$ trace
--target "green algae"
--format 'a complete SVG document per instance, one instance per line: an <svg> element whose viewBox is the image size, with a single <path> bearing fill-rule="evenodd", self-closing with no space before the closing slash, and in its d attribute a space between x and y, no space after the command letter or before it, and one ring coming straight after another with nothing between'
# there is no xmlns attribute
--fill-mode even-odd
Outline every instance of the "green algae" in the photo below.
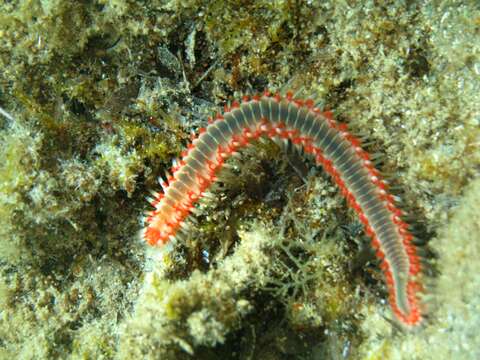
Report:
<svg viewBox="0 0 480 360"><path fill-rule="evenodd" d="M479 10L472 3L440 2L425 5L393 1L380 5L372 3L265 1L220 2L214 1L155 1L148 4L116 0L73 3L62 1L24 1L0 4L0 105L11 112L15 121L1 120L0 187L0 357L37 358L283 358L337 358L346 354L352 358L474 358L479 343L472 330L478 328L472 290L475 286L474 248L468 253L460 250L476 243L457 228L474 233L476 189L465 194L460 208L455 208L471 179L478 176L480 124L478 108L480 88ZM201 206L200 224L162 260L138 241L139 216L146 207L143 197L186 144L189 131L203 125L212 105L268 85L279 88L291 79L306 93L316 93L322 106L329 108L355 132L368 135L368 151L384 153L382 170L394 174L393 183L404 190L403 199L432 230L441 229L431 245L440 256L437 266L444 275L429 296L444 305L432 314L433 321L413 335L395 337L390 322L379 272L355 254L362 248L354 217L322 174L296 176L300 169L290 157L278 157L275 144L260 145L244 153L244 159L231 161L233 171L223 175L223 186L216 189L217 199ZM452 284L467 283L458 296L450 297ZM456 334L450 342L440 334Z"/></svg>
<svg viewBox="0 0 480 360"><path fill-rule="evenodd" d="M3 149L0 161L1 166L0 177L1 195L2 193L0 212L1 225L0 228L2 239L8 239L9 235L14 233L14 227L13 214L20 209L27 207L27 203L22 206L23 200L21 194L24 189L30 187L33 182L32 169L36 167L38 162L38 156L37 151L41 138L19 124L13 124L10 129L2 132L0 140ZM10 259L14 261L22 256L22 247L24 246L22 237L17 235L10 237L9 241L1 241L1 255L2 259Z"/></svg>

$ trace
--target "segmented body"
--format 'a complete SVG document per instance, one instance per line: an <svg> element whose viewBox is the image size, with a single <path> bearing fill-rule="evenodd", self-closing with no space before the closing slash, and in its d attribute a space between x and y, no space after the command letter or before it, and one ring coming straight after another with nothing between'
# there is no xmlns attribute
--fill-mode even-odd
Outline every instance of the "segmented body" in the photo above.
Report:
<svg viewBox="0 0 480 360"><path fill-rule="evenodd" d="M389 301L396 317L405 325L412 326L419 324L422 318L417 295L421 288L417 279L420 273L420 262L407 225L401 218L402 212L396 207L394 197L388 193L386 184L361 146L360 141L348 132L345 124L336 123L330 112L322 112L313 106L312 100L302 101L293 99L290 92L284 97L267 94L246 98L240 103L235 103L206 128L201 130L199 135L182 155L182 160L172 168L172 174L163 186L164 194L158 193L150 200L155 209L146 216L147 225L143 233L144 239L151 245L165 244L176 235L195 203L216 179L216 174L230 155L261 136L288 140L298 147L303 147L305 153L313 156L317 164L322 166L330 174L351 207L355 210L367 233L381 263L389 291Z"/></svg>

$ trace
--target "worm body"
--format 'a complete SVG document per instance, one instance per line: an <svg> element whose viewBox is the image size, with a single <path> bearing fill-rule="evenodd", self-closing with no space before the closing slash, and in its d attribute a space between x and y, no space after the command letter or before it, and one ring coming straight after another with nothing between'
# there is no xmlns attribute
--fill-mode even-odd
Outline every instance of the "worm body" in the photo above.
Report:
<svg viewBox="0 0 480 360"><path fill-rule="evenodd" d="M266 93L262 96L245 97L241 103L235 103L222 115L218 115L206 129L201 129L199 136L193 140L179 162L172 168L172 174L162 185L164 192L155 194L150 201L155 209L147 214L143 238L151 245L161 245L170 241L184 224L195 203L216 179L216 174L222 167L226 159L239 149L262 136L274 139L288 140L314 158L317 165L321 165L331 176L350 206L354 209L363 225L380 262L389 292L389 302L394 313L401 323L410 326L418 325L422 318L418 298L421 287L417 279L420 275L421 265L407 225L402 219L402 211L396 207L394 197L388 193L387 186L372 163L367 152L362 149L359 140L348 132L346 125L335 121L330 112L323 112L316 108L311 100L303 101L294 99L289 92L285 97Z"/></svg>

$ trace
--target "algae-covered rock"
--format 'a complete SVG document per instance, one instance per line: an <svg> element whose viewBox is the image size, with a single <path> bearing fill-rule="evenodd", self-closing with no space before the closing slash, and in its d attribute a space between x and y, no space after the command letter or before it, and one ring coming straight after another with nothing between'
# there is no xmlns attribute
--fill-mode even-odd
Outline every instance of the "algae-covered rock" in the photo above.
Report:
<svg viewBox="0 0 480 360"><path fill-rule="evenodd" d="M372 2L306 1L111 1L19 0L0 3L0 358L38 359L49 358L78 359L150 358L155 359L340 359L413 359L475 359L479 356L476 249L480 129L480 10L474 2L442 1L429 4L402 1ZM425 304L429 318L414 332L399 330L391 315L382 278L353 211L349 210L328 176L297 154L282 154L274 143L258 143L230 163L208 200L199 205L195 225L167 251L147 248L138 235L149 189L158 190L157 180L187 145L191 132L207 124L207 116L234 99L269 88L281 91L291 88L302 97L312 97L358 134L410 214L426 253Z"/></svg>

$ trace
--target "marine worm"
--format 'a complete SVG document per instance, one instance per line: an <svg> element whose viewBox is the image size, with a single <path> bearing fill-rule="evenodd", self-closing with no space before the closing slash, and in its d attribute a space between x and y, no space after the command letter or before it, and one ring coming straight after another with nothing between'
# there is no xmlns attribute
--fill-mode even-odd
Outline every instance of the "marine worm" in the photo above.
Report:
<svg viewBox="0 0 480 360"><path fill-rule="evenodd" d="M155 209L147 213L142 236L148 244L160 246L174 239L181 227L186 227L185 219L194 210L194 205L217 178L216 174L222 167L226 159L243 147L262 136L276 140L289 141L309 155L331 176L349 205L357 214L376 252L389 292L389 302L396 317L402 324L411 327L421 324L422 314L419 301L421 265L408 224L402 220L403 212L395 205L395 197L389 193L387 185L373 164L367 152L362 149L360 140L348 132L346 124L335 121L331 112L318 109L312 100L295 100L290 92L283 96L266 92L262 95L243 98L241 103L235 102L221 114L210 120L207 128L202 128L173 167L166 180L161 182L163 193L156 193L148 200Z"/></svg>

